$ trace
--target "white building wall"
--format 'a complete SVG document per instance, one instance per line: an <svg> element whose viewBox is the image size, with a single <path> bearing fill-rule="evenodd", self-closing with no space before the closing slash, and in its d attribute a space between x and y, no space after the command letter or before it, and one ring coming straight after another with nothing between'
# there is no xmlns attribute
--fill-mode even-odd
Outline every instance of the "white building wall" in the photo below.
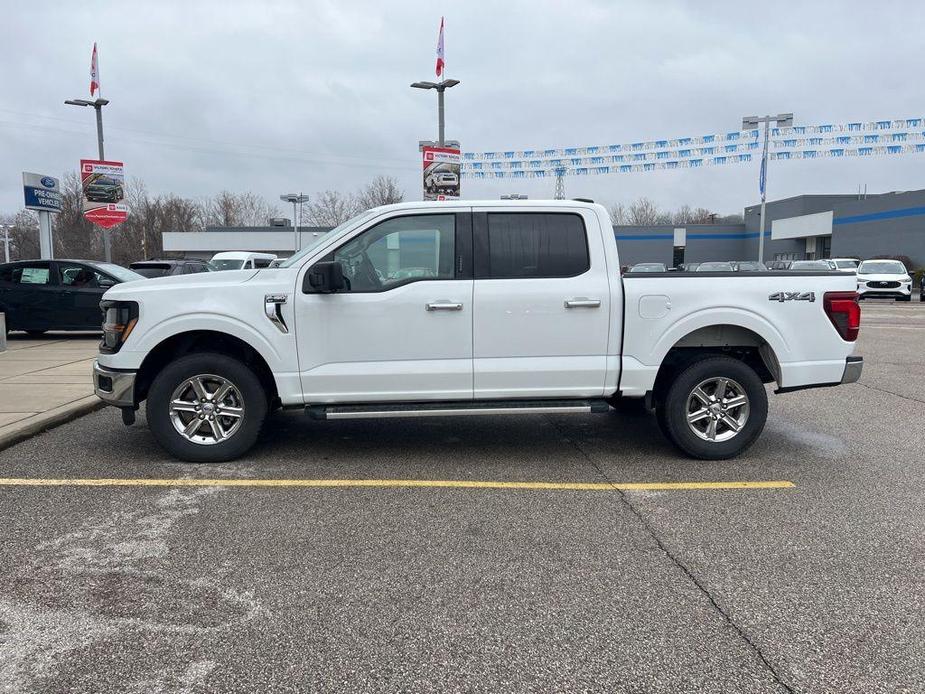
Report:
<svg viewBox="0 0 925 694"><path fill-rule="evenodd" d="M771 240L802 238L831 235L833 215L832 210L823 212L773 220L771 224Z"/></svg>

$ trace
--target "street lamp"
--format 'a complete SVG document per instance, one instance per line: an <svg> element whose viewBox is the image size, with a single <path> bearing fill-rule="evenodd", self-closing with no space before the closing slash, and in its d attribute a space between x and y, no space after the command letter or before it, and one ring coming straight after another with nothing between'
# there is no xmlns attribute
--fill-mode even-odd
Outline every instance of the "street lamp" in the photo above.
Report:
<svg viewBox="0 0 925 694"><path fill-rule="evenodd" d="M291 194L280 195L280 199L285 202L290 202L293 206L294 243L294 252L300 251L300 234L299 227L300 215L297 216L297 206L309 200L309 195L300 193L289 193Z"/></svg>
<svg viewBox="0 0 925 694"><path fill-rule="evenodd" d="M450 79L446 79L437 83L429 81L420 81L412 83L410 87L421 89L436 89L438 96L438 146L443 147L445 143L444 93L446 90L459 84L460 80Z"/></svg>
<svg viewBox="0 0 925 694"><path fill-rule="evenodd" d="M4 232L4 238L3 236L4 246L4 250L5 264L10 262L9 246L10 242L9 235L10 225L0 225L0 228L3 228Z"/></svg>
<svg viewBox="0 0 925 694"><path fill-rule="evenodd" d="M102 107L110 103L108 99L99 98L93 101L82 99L65 100L64 104L84 107L91 106L95 109L96 115L97 134L98 144L98 154L100 162L105 160L104 149L104 143L102 117ZM103 229L104 250L106 262L111 262L111 229Z"/></svg>
<svg viewBox="0 0 925 694"><path fill-rule="evenodd" d="M761 195L759 230L758 261L763 262L765 226L766 189L769 133L769 122L774 121L777 127L791 127L793 123L793 113L784 113L773 116L767 115L763 117L753 116L747 116L742 118L742 130L758 129L759 124L764 124L764 137L759 186Z"/></svg>

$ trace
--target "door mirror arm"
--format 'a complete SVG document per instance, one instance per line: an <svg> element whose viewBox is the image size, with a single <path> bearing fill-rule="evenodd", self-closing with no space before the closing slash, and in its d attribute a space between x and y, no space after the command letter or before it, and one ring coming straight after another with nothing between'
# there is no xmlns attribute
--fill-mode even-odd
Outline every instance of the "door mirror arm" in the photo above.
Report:
<svg viewBox="0 0 925 694"><path fill-rule="evenodd" d="M344 289L346 285L344 277L342 264L338 261L323 261L315 264L308 270L304 277L302 289L303 293L333 293Z"/></svg>

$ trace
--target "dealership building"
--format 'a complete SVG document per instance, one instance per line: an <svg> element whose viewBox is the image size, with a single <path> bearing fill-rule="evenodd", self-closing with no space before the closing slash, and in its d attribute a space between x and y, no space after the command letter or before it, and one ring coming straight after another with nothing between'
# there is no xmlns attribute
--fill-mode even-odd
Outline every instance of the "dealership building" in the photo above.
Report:
<svg viewBox="0 0 925 694"><path fill-rule="evenodd" d="M862 195L803 195L767 203L764 258L768 260L815 259L833 257L868 258L879 255L908 255L916 268L925 266L925 190ZM617 224L614 229L624 266L640 262L661 262L667 265L714 260L744 260L757 258L760 208L756 205L744 209L744 223L634 226ZM295 247L295 233L288 220L273 220L273 225L262 227L210 227L201 232L168 232L162 237L165 255L207 259L219 251L253 251L273 253L287 258ZM301 227L299 247L304 247L328 231L328 227Z"/></svg>
<svg viewBox="0 0 925 694"><path fill-rule="evenodd" d="M925 190L867 195L803 195L767 203L764 259L770 260L816 259L834 257L868 258L879 255L904 255L910 257L915 267L925 267ZM744 209L744 224L712 224L639 226L619 225L614 227L623 265L641 262L661 262L672 265L682 262L694 262L756 259L758 251L760 206L756 205Z"/></svg>

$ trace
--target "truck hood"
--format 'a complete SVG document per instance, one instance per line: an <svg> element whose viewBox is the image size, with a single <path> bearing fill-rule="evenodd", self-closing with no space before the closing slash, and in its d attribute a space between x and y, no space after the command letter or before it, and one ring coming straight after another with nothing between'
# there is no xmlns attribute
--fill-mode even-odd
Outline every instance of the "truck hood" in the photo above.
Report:
<svg viewBox="0 0 925 694"><path fill-rule="evenodd" d="M199 291L237 285L247 281L257 274L258 269L248 269L213 272L206 272L187 275L170 276L153 278L117 284L108 290L103 296L104 300L130 299L134 296L188 288L194 291Z"/></svg>

